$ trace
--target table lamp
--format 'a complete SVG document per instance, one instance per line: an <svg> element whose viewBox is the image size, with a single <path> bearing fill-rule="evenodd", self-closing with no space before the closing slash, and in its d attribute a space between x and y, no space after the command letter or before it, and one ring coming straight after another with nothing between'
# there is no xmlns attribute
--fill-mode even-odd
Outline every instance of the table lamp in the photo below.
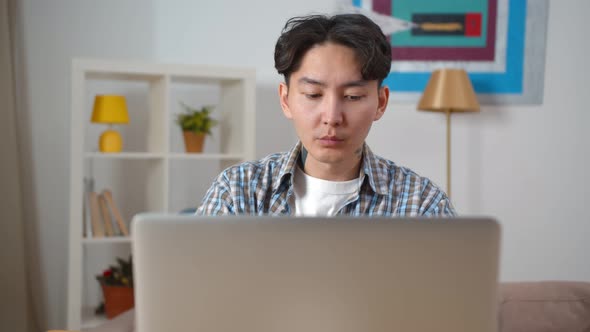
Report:
<svg viewBox="0 0 590 332"><path fill-rule="evenodd" d="M465 70L461 69L438 69L433 72L418 104L418 110L440 112L444 112L446 115L447 131L446 135L447 163L447 195L451 197L451 137L451 130L450 117L452 112L475 112L479 111L479 105L470 80Z"/></svg>
<svg viewBox="0 0 590 332"><path fill-rule="evenodd" d="M122 151L123 141L121 135L113 129L113 124L125 124L129 122L129 118L125 98L124 96L116 95L97 95L95 98L91 122L96 123L104 123L109 125L109 128L102 133L99 140L99 148L100 152L109 153L114 153Z"/></svg>

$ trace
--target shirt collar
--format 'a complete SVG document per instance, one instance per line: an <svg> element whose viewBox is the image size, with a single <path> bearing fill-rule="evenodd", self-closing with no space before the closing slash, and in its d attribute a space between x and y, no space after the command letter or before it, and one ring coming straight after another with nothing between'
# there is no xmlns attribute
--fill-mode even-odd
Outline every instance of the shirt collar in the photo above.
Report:
<svg viewBox="0 0 590 332"><path fill-rule="evenodd" d="M363 152L363 161L362 170L366 175L368 179L370 186L375 193L382 195L387 195L390 181L390 174L387 166L380 162L378 157L374 154L366 143L364 143Z"/></svg>
<svg viewBox="0 0 590 332"><path fill-rule="evenodd" d="M372 152L368 145L364 142L363 149L363 163L361 167L361 172L365 174L368 179L371 189L376 193L383 195L387 195L388 193L389 173L387 168L379 162L378 158ZM292 184L292 180L301 150L302 144L300 141L287 153L285 161L281 164L278 175L279 181L273 182L273 191L277 191L280 186L286 181L289 181L288 186L289 188Z"/></svg>
<svg viewBox="0 0 590 332"><path fill-rule="evenodd" d="M295 168L297 164L298 159L301 152L302 143L299 141L286 155L284 160L285 161L281 163L279 171L278 176L279 181L273 182L273 191L277 191L282 184L286 181L289 181L287 188L292 185L292 179L295 172Z"/></svg>

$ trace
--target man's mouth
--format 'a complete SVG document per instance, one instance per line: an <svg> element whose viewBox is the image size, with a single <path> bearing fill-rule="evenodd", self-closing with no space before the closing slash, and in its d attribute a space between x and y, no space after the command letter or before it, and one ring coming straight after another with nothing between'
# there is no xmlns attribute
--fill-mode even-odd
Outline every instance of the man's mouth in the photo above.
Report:
<svg viewBox="0 0 590 332"><path fill-rule="evenodd" d="M344 136L340 135L332 134L329 134L322 136L319 138L320 140L335 141L343 141L345 140Z"/></svg>
<svg viewBox="0 0 590 332"><path fill-rule="evenodd" d="M319 138L320 145L321 144L325 146L334 146L339 144L343 142L344 140L343 138L335 135L326 135Z"/></svg>

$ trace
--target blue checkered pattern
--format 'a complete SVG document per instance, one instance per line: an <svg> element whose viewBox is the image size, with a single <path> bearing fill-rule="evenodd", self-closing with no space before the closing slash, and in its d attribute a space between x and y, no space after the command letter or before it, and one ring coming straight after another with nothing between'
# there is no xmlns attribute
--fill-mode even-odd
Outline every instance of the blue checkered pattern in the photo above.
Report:
<svg viewBox="0 0 590 332"><path fill-rule="evenodd" d="M231 214L254 215L294 215L294 196L292 179L301 150L301 142L288 152L272 154L258 161L248 162L233 166L223 171L212 184L196 213L200 215L226 215ZM397 166L393 162L373 154L366 143L364 147L362 170L365 176L358 195L344 206L337 214L357 216L454 216L456 213L446 194L428 179L420 176L406 168Z"/></svg>

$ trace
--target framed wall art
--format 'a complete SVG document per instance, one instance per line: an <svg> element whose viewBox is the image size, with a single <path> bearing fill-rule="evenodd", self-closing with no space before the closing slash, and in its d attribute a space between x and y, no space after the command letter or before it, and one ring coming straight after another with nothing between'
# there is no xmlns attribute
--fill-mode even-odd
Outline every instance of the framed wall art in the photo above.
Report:
<svg viewBox="0 0 590 332"><path fill-rule="evenodd" d="M548 6L548 0L353 0L345 3L353 10L367 15L380 25L391 41L392 53L392 71L383 84L388 85L392 93L391 100L401 102L413 102L418 99L426 84L432 71L439 68L464 68L468 73L481 104L542 104L543 96L546 32Z"/></svg>

